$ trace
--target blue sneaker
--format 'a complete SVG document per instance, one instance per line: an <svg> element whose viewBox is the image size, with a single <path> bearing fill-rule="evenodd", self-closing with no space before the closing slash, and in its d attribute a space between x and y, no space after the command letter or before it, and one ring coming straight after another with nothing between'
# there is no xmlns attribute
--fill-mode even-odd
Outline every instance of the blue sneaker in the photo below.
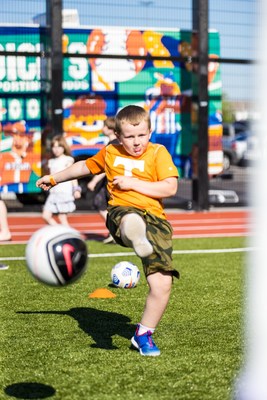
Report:
<svg viewBox="0 0 267 400"><path fill-rule="evenodd" d="M160 355L160 351L159 349L154 342L152 338L152 333L151 331L147 331L147 332L141 335L137 335L138 327L137 329L134 336L132 337L131 342L134 347L139 350L141 355L148 356L158 356Z"/></svg>

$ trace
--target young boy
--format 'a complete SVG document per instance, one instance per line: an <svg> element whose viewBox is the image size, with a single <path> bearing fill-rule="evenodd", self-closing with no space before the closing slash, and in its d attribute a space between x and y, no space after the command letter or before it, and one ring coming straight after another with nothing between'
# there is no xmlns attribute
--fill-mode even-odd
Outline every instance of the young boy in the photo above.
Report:
<svg viewBox="0 0 267 400"><path fill-rule="evenodd" d="M178 183L178 173L170 155L164 146L150 143L151 128L149 115L142 107L131 105L120 110L116 116L116 133L120 144L110 144L94 156L84 161L80 161L53 176L46 175L37 181L37 186L47 191L57 183L82 177L90 173L95 174L105 172L108 182L107 186L110 196L108 208L107 226L115 241L122 246L132 247L137 255L141 258L149 289L142 318L131 341L133 346L144 356L158 356L160 351L152 339L152 335L161 319L169 301L173 277L179 277L179 273L172 267L172 229L166 218L162 204L162 199L176 194Z"/></svg>

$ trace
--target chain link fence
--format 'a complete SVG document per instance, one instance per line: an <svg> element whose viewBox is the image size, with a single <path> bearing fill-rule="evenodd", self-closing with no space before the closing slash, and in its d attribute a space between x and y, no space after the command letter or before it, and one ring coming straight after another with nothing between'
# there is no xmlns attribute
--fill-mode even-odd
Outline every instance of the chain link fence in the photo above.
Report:
<svg viewBox="0 0 267 400"><path fill-rule="evenodd" d="M64 133L71 147L74 157L78 159L94 155L105 143L105 137L101 134L104 118L115 114L119 108L131 103L143 105L150 113L153 124L152 141L164 144L170 151L181 176L178 194L173 198L166 200L166 206L191 209L197 207L198 196L194 195L196 179L199 193L207 190L206 183L198 179L199 159L198 145L203 135L208 137L207 161L208 195L209 206L248 206L247 184L253 177L253 158L257 153L252 124L258 117L254 107L254 70L257 10L256 1L183 1L182 5L174 1L167 2L150 0L122 1L81 1L10 0L3 5L0 23L0 111L1 131L0 166L1 176L0 189L2 197L17 198L23 203L42 203L43 195L36 192L35 181L42 172L42 166L47 156L46 145L54 134ZM199 109L202 97L199 68L204 43L196 30L196 22L208 27L208 59L206 75L208 100L207 131L199 130ZM80 207L91 208L91 199L87 192L85 183ZM205 5L208 12L204 15L199 12Z"/></svg>

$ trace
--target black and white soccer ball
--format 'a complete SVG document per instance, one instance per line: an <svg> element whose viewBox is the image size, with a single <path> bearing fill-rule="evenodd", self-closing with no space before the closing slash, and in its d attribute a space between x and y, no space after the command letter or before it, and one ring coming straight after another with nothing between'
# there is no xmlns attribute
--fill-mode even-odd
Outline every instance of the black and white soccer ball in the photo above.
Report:
<svg viewBox="0 0 267 400"><path fill-rule="evenodd" d="M26 247L26 262L29 272L39 281L45 284L53 286L65 286L72 283L82 276L86 269L88 257L87 247L85 242L78 231L72 228L60 225L54 226L46 226L36 231L31 237Z"/></svg>
<svg viewBox="0 0 267 400"><path fill-rule="evenodd" d="M137 266L130 262L126 261L122 261L113 266L113 267L111 271L111 279L113 284L117 287L126 289L135 287L138 283L140 279L140 272Z"/></svg>

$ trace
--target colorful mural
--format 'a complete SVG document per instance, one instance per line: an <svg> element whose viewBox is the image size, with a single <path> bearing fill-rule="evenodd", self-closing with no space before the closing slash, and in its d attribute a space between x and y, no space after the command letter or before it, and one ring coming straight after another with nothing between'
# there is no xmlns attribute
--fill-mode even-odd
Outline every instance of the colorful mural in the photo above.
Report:
<svg viewBox="0 0 267 400"><path fill-rule="evenodd" d="M63 82L64 98L63 102L64 116L63 127L64 133L75 157L84 157L94 155L106 142L102 130L103 122L107 116L115 115L120 108L129 104L138 104L150 112L153 128L152 141L164 144L170 152L181 176L192 176L191 159L193 146L196 141L197 123L197 112L196 105L192 100L194 92L194 66L190 58L193 54L191 32L179 30L129 29L114 27L89 29L81 27L64 30L62 41L62 51L70 56L64 58L64 71ZM41 117L46 111L45 97L42 88L40 59L33 57L21 56L17 57L0 55L0 120L2 125L0 147L0 171L2 179L0 183L0 191L32 192L36 190L31 183L41 172L41 133L44 128ZM221 125L221 82L219 64L215 61L209 64L209 173L213 175L222 172ZM40 49L40 33L37 27L5 27L0 30L0 50L35 51ZM25 124L25 136L31 137L27 158L33 172L24 179L18 172L27 167L17 162L6 163L7 154L13 154L14 124ZM219 57L219 33L214 31L209 33L209 48L213 58ZM85 57L72 57L71 54L81 54ZM180 56L187 57L186 62L181 62Z"/></svg>

